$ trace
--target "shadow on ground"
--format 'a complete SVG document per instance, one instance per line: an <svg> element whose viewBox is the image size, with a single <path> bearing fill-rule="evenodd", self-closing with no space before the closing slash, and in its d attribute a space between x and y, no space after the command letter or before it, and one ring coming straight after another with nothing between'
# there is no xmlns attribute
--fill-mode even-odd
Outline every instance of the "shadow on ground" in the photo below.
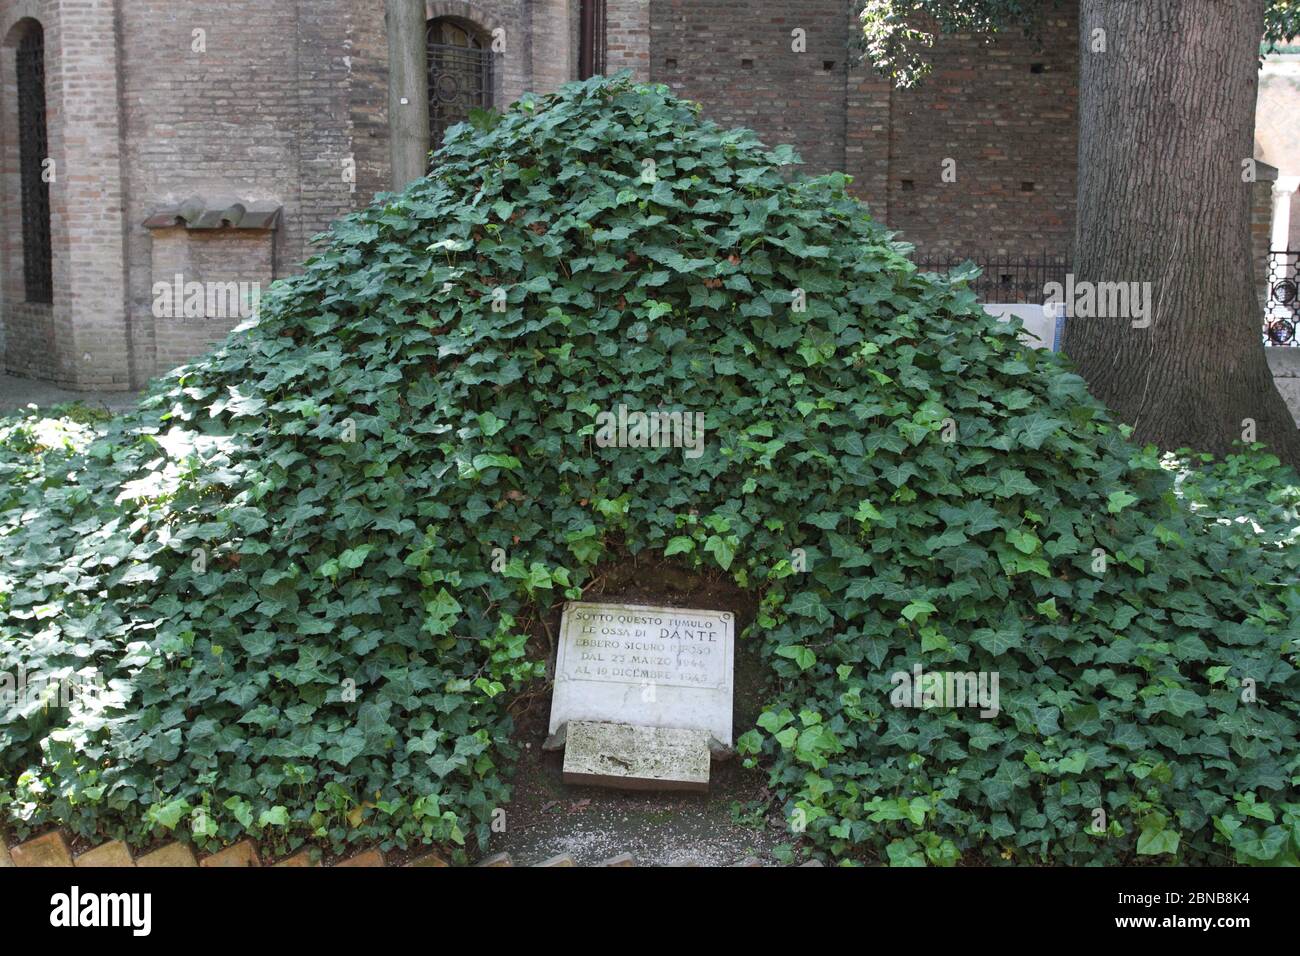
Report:
<svg viewBox="0 0 1300 956"><path fill-rule="evenodd" d="M7 374L0 374L0 415L12 413L32 403L43 409L71 402L80 402L93 408L102 408L116 414L132 408L142 395L142 391L96 391L90 392L69 390L50 383Z"/></svg>

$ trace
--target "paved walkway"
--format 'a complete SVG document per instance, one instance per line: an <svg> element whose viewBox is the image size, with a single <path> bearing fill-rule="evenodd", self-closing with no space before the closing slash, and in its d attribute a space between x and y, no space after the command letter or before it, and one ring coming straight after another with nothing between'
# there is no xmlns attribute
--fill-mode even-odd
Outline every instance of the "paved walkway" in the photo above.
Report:
<svg viewBox="0 0 1300 956"><path fill-rule="evenodd" d="M78 401L93 407L102 407L114 412L122 412L134 406L142 393L138 391L130 392L84 392L68 390L48 383L6 374L0 374L0 414L8 414L29 404L35 404L43 408L74 401Z"/></svg>

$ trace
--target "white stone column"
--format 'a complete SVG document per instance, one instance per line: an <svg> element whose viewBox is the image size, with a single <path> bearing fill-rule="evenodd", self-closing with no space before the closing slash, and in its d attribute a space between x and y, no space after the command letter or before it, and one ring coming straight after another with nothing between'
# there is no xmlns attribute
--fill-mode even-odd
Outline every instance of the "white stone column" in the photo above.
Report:
<svg viewBox="0 0 1300 956"><path fill-rule="evenodd" d="M1290 220L1292 199L1300 184L1300 176L1286 175L1278 178L1273 187L1272 195L1273 199L1272 231L1271 236L1271 250L1285 250L1289 248Z"/></svg>

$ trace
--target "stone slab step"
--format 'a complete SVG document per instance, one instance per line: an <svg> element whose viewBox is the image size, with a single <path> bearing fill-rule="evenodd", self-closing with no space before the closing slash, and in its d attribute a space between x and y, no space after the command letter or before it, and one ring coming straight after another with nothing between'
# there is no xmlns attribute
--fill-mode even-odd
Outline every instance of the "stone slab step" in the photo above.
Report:
<svg viewBox="0 0 1300 956"><path fill-rule="evenodd" d="M704 730L654 727L576 720L567 724L562 780L567 784L594 785L622 789L707 792L710 778L710 733Z"/></svg>

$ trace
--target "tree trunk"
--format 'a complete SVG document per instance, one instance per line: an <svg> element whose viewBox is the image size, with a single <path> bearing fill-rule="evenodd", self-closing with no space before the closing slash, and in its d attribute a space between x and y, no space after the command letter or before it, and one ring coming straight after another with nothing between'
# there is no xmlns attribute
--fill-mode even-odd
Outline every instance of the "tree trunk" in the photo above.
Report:
<svg viewBox="0 0 1300 956"><path fill-rule="evenodd" d="M1249 236L1251 183L1243 180L1243 162L1253 157L1259 43L1263 32L1263 0L1082 0L1078 210L1075 246L1075 283L1150 283L1149 326L1136 316L1102 317L1074 314L1066 322L1064 346L1097 397L1135 428L1135 439L1169 450L1184 447L1221 455L1251 436L1300 469L1300 432L1273 382L1262 343L1262 319ZM1094 52L1099 30L1104 30L1105 52Z"/></svg>
<svg viewBox="0 0 1300 956"><path fill-rule="evenodd" d="M428 170L430 138L426 36L426 8L424 0L386 0L386 22L389 56L389 123L391 142L390 154L393 190L399 191L411 182L424 176Z"/></svg>

